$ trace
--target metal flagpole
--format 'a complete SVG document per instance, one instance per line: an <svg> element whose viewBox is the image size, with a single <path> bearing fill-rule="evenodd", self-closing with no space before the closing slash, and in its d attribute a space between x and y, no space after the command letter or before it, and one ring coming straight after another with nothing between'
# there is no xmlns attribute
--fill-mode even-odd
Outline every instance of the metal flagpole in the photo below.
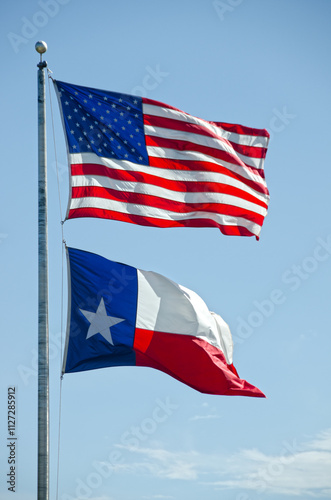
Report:
<svg viewBox="0 0 331 500"><path fill-rule="evenodd" d="M42 60L42 54L46 52L47 46L46 42L38 41L35 46L36 51L40 54L40 61L38 65L38 500L49 500L49 494L49 342L48 319L48 256L47 233L47 174L46 151L46 114L45 91L45 75L44 70L47 66L47 62Z"/></svg>

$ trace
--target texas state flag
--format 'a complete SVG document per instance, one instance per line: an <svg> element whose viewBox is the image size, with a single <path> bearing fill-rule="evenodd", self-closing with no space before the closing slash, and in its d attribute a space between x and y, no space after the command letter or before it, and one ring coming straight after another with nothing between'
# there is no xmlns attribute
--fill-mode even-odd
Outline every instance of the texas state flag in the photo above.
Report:
<svg viewBox="0 0 331 500"><path fill-rule="evenodd" d="M68 373L115 366L139 366L155 368L168 374L174 378L203 393L222 395L236 395L256 397L266 397L260 390L239 377L232 361L233 344L229 327L219 315L209 311L203 300L194 292L154 272L140 270L130 266L108 260L98 255L73 248L67 248L69 287L68 325L63 366L63 373Z"/></svg>

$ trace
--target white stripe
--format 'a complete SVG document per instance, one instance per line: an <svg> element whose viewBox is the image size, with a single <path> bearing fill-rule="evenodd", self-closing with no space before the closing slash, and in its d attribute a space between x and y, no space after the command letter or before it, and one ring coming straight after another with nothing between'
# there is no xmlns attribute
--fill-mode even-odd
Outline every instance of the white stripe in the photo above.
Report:
<svg viewBox="0 0 331 500"><path fill-rule="evenodd" d="M221 225L239 226L247 228L254 235L258 236L262 226L243 218L208 212L199 212L179 213L165 210L150 206L134 204L100 198L89 197L87 198L72 198L70 201L70 210L73 210L83 208L93 208L114 211L121 213L164 220L182 221L188 219L207 219L212 220Z"/></svg>
<svg viewBox="0 0 331 500"><path fill-rule="evenodd" d="M238 164L247 165L259 169L263 169L264 158L253 158L236 152L228 141L198 134L157 127L153 127L148 125L144 125L144 131L147 136L154 136L172 140L185 141L226 152L236 159ZM212 151L210 151L210 157L214 157ZM188 152L185 149L183 153Z"/></svg>
<svg viewBox="0 0 331 500"><path fill-rule="evenodd" d="M93 153L69 154L69 159L71 164L82 164L87 163L103 165L107 167L119 170L140 172L165 178L166 179L177 181L202 182L214 182L221 183L225 179L227 184L231 185L233 178L216 172L211 172L204 170L199 171L163 169L146 165L142 165L123 160L116 160L99 156ZM150 151L150 156L164 158L183 160L201 161L214 163L223 166L232 172L257 183L266 186L265 180L248 169L219 160L215 160L201 153L191 152L185 155L185 159L180 151L169 149L164 150L163 148L147 147L149 153ZM263 201L267 202L268 196L260 193L238 180L240 184L237 186L250 193Z"/></svg>
<svg viewBox="0 0 331 500"><path fill-rule="evenodd" d="M264 148L268 147L269 138L264 136L257 136L246 134L239 134L224 130L219 126L199 118L195 117L184 112L149 104L143 104L143 112L144 114L168 118L188 123L196 124L219 136L237 144L255 147Z"/></svg>
<svg viewBox="0 0 331 500"><path fill-rule="evenodd" d="M267 204L269 197L266 195L258 192L238 179L223 174L206 171L184 171L161 169L154 167L143 166L143 169L140 164L131 163L130 166L116 165L106 166L115 170L129 171L148 174L163 179L170 180L176 182L212 183L217 184L223 184L240 189L253 196L258 200ZM109 177L101 175L83 175L87 178L93 178L98 179L99 184L94 185L105 185L102 180ZM75 178L79 178L82 176L74 175L72 177L72 185L76 186L88 184L78 184ZM98 163L105 164L99 161ZM123 182L130 182L128 181L120 181ZM145 184L150 185L147 182ZM114 162L114 160L109 161Z"/></svg>
<svg viewBox="0 0 331 500"><path fill-rule="evenodd" d="M254 212L263 216L267 214L267 210L259 205L236 196L223 193L213 192L189 192L175 191L162 187L138 182L122 181L101 176L87 175L83 176L73 176L72 181L72 187L92 186L108 188L123 192L143 194L159 197L164 199L188 204L195 203L217 203L230 205Z"/></svg>
<svg viewBox="0 0 331 500"><path fill-rule="evenodd" d="M229 327L221 317L210 312L202 298L192 291L174 282L159 274L137 269L138 289L136 328L173 334L187 335L199 338L218 348L225 354L228 364L232 363L232 340Z"/></svg>
<svg viewBox="0 0 331 500"><path fill-rule="evenodd" d="M156 127L149 125L144 125L144 130L146 135L149 136L160 137L166 139L181 141L186 141L190 142L207 147L214 148L223 151L225 151L234 156L236 156L236 153L233 148L227 140L221 139L217 139L212 137L190 132L181 131L168 128Z"/></svg>
<svg viewBox="0 0 331 500"><path fill-rule="evenodd" d="M218 159L203 153L194 151L183 151L167 148L152 146L147 146L147 150L149 157L179 160L185 161L206 162L213 163L224 167L236 174L240 175L240 176L263 185L266 187L265 179L258 174L255 174L250 168L245 165L235 165L220 159ZM198 171L191 171L195 174Z"/></svg>

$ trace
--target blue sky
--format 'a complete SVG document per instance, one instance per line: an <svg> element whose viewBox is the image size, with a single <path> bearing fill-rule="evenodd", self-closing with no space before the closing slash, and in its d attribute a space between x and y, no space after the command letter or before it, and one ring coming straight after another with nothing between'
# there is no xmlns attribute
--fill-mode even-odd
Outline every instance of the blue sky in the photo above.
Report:
<svg viewBox="0 0 331 500"><path fill-rule="evenodd" d="M17 489L15 500L29 500L36 497L37 437L37 388L36 365L37 335L37 54L33 46L39 38L48 42L47 61L54 78L81 85L146 96L174 106L201 118L269 129L271 139L264 168L271 199L259 242L252 238L225 237L217 229L153 229L108 220L67 220L63 227L66 243L143 269L156 271L197 292L212 310L219 313L229 324L235 342L234 363L241 377L263 390L267 400L202 395L160 372L142 368L116 368L66 375L63 380L60 453L59 500L139 500L222 499L230 500L331 498L330 349L330 294L331 260L329 127L330 93L331 4L327 1L243 0L93 1L80 0L1 1L2 100L2 184L0 234L1 359L0 494L4 500L13 498L5 482L8 469L7 426L7 388L14 385L17 389ZM61 317L62 235L48 84L47 88L49 228L51 445L51 498L56 498L61 342ZM55 93L51 88L62 213L66 210L68 183L65 143ZM63 326L66 318L66 270L64 265Z"/></svg>

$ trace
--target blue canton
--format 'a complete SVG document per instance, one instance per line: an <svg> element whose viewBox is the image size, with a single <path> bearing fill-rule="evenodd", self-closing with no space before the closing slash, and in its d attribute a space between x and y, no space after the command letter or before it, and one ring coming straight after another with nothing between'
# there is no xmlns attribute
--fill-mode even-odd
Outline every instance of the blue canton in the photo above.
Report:
<svg viewBox="0 0 331 500"><path fill-rule="evenodd" d="M69 151L71 153L94 153L102 157L131 161L135 163L148 165L148 156L145 142L142 107L142 99L137 96L99 90L56 81L61 104Z"/></svg>

